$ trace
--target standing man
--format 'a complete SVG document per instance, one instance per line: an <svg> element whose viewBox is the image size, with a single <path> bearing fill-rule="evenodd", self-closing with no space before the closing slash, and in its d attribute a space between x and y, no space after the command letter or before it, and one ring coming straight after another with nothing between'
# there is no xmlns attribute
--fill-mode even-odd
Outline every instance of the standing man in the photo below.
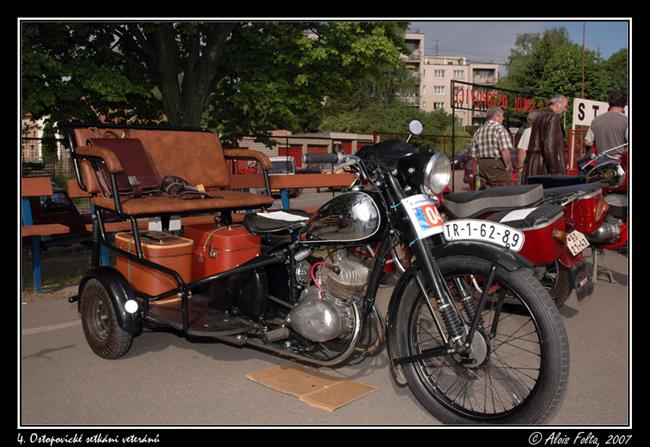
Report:
<svg viewBox="0 0 650 447"><path fill-rule="evenodd" d="M518 157L516 165L515 163L515 168L519 173L521 181L521 172L524 166L526 155L529 144L532 124L535 118L539 112L538 110L533 110L528 113L527 118L528 127L524 130L520 139L517 145L518 153Z"/></svg>
<svg viewBox="0 0 650 447"><path fill-rule="evenodd" d="M502 124L504 120L504 111L499 107L492 106L488 108L486 113L487 121L475 134L469 149L470 156L478 158L479 175L482 189L487 185L497 185L511 182L512 176L512 165L509 151L512 147L512 142L509 132Z"/></svg>
<svg viewBox="0 0 650 447"><path fill-rule="evenodd" d="M601 153L612 148L626 144L628 140L628 117L624 114L627 103L626 95L622 92L618 91L612 91L608 96L609 111L596 117L592 122L590 127L585 137L585 144L588 146L595 146L596 150ZM621 147L617 150L613 151L607 154L614 156L623 152L626 147Z"/></svg>
<svg viewBox="0 0 650 447"><path fill-rule="evenodd" d="M568 98L562 95L555 95L549 99L548 107L537 115L532 123L530 139L523 169L521 183L526 184L528 176L550 174L566 174L564 131L559 116L566 111L568 104Z"/></svg>

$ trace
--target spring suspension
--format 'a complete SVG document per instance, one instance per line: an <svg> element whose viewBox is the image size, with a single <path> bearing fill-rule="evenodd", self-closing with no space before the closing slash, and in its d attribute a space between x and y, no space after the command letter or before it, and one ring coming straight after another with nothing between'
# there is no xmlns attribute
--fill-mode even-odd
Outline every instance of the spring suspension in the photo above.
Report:
<svg viewBox="0 0 650 447"><path fill-rule="evenodd" d="M450 335L450 340L455 344L462 346L462 340L465 334L462 322L452 303L439 303L439 308L446 326Z"/></svg>
<svg viewBox="0 0 650 447"><path fill-rule="evenodd" d="M461 301L469 323L472 322L477 313L477 309L476 304L470 292L469 288L463 279L459 278L454 278L454 281L461 297ZM483 320L482 316L479 316L479 324L482 325L483 324Z"/></svg>

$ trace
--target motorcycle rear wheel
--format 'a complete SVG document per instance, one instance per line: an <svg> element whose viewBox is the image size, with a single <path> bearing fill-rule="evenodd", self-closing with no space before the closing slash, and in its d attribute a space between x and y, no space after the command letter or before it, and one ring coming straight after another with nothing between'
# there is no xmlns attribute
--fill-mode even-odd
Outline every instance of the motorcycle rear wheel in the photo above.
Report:
<svg viewBox="0 0 650 447"><path fill-rule="evenodd" d="M568 339L561 316L548 293L526 268L510 272L497 267L494 286L482 316L484 321L477 334L487 345L487 353L482 355L480 363L470 367L461 365L458 355L447 355L418 360L402 365L410 390L424 407L441 422L452 424L539 424L549 419L559 407L565 395L568 378L570 357ZM417 283L413 280L404 290L396 320L396 338L401 356L412 356L445 345ZM452 278L470 278L484 280L489 274L491 263L487 260L471 256L448 256L436 260L460 309L459 295L453 284ZM505 291L507 304L502 307L495 337L491 336L497 291ZM476 302L481 293L474 287L472 295ZM432 304L435 310L437 305L432 297Z"/></svg>

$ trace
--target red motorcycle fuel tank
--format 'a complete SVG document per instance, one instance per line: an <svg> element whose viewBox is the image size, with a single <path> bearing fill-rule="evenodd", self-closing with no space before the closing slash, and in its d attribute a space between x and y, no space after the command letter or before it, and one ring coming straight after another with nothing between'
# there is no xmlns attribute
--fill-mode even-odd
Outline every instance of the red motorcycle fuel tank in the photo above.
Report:
<svg viewBox="0 0 650 447"><path fill-rule="evenodd" d="M519 253L535 265L547 265L557 260L562 254L566 246L566 231L563 207L553 204L546 204L535 207L503 211L486 217L486 220L498 222L520 230L525 234L525 244Z"/></svg>

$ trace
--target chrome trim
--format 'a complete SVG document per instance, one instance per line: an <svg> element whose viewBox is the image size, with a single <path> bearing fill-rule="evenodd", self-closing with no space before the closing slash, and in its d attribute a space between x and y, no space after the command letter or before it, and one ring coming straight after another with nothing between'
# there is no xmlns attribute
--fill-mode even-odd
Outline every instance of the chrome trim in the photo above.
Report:
<svg viewBox="0 0 650 447"><path fill-rule="evenodd" d="M346 360L350 355L354 353L361 334L362 325L360 312L356 303L351 302L354 313L355 324L352 337L345 351L333 358L328 360L322 360L316 359L297 353L288 350L265 344L261 341L250 338L246 340L246 343L268 351L305 361L320 366L334 366L339 364Z"/></svg>
<svg viewBox="0 0 650 447"><path fill-rule="evenodd" d="M361 191L345 193L327 202L322 206L319 209L310 220L306 222L300 234L304 233L309 234L318 230L319 229L313 230L312 227L320 218L326 217L320 211L337 201L343 201L349 198L357 196L365 196L371 203L376 215L377 222L373 232L370 234L364 234L348 239L335 239L337 238L306 240L299 242L302 244L315 244L330 243L353 242L359 242L370 238L377 234L382 225L381 214L381 210L373 198L373 197L366 193ZM365 223L367 225L371 225L371 220L375 218L375 216L371 216ZM351 206L345 205L346 209L351 210L356 203Z"/></svg>

